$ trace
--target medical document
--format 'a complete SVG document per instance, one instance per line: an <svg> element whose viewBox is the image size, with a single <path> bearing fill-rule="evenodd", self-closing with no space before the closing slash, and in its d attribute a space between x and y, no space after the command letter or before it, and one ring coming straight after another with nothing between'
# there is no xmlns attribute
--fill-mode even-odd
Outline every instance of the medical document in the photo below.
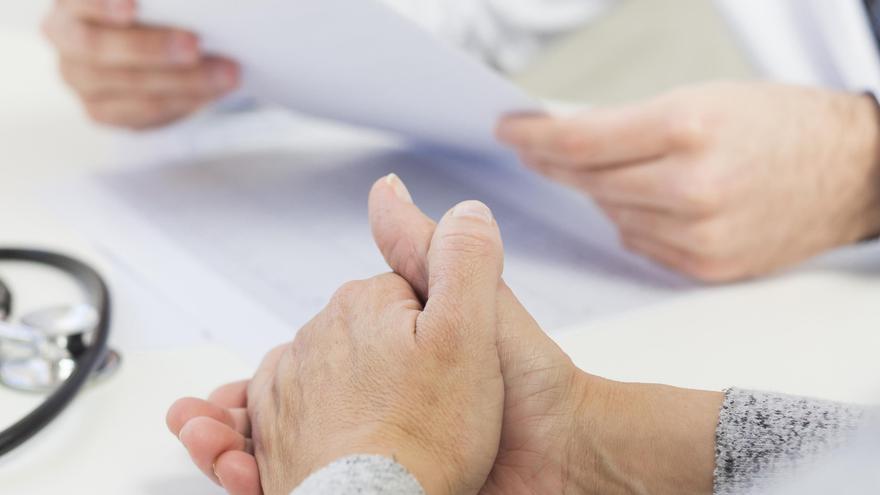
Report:
<svg viewBox="0 0 880 495"><path fill-rule="evenodd" d="M539 105L510 83L476 60L433 37L412 22L374 0L143 0L139 4L144 22L183 27L198 33L206 50L231 57L242 64L245 93L290 109L334 120L393 131L422 142L487 154L499 153L500 149L492 135L499 115L537 110Z"/></svg>
<svg viewBox="0 0 880 495"><path fill-rule="evenodd" d="M394 171L406 182L417 204L436 219L461 200L480 199L492 207L502 231L506 252L504 279L548 332L660 301L692 287L687 281L619 248L615 230L585 196L547 181L517 165L415 150L393 138L277 114L238 114L168 135L165 149L176 149L179 154L144 166L126 166L52 193L58 210L136 277L163 297L165 304L204 324L201 330L211 341L231 347L252 363L276 343L286 340L327 304L334 291L346 281L368 278L390 270L374 245L367 218L367 195L375 180ZM261 142L237 144L235 150L205 152L213 142L217 147L230 136L249 136L259 131ZM268 145L266 119L271 119L278 134L274 144ZM200 152L188 151L183 143L199 143Z"/></svg>

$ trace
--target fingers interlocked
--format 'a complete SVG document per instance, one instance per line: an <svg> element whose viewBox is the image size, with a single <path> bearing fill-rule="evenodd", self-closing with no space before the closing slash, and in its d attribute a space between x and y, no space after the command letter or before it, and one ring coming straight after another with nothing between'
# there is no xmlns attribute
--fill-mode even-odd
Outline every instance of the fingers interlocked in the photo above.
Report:
<svg viewBox="0 0 880 495"><path fill-rule="evenodd" d="M200 469L234 495L287 493L313 471L338 458L355 453L384 454L403 461L426 488L455 484L475 493L481 487L492 467L500 436L504 389L497 349L496 303L503 267L503 252L499 229L488 207L472 200L458 205L447 213L433 231L422 262L427 269L415 287L396 273L344 285L326 308L299 332L294 342L272 352L249 384L221 390L206 401L182 399L169 412L169 429L179 436ZM452 468L465 470L465 476L450 476ZM462 416L462 410L479 412ZM395 185L393 176L383 180ZM328 438L345 439L331 443Z"/></svg>

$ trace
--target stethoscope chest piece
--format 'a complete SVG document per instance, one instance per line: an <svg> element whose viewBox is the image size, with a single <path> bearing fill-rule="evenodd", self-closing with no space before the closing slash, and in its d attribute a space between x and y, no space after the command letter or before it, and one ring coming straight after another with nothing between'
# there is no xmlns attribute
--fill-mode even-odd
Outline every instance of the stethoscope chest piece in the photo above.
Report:
<svg viewBox="0 0 880 495"><path fill-rule="evenodd" d="M0 350L0 383L9 388L20 391L35 393L48 393L54 391L69 378L76 368L80 356L90 347L100 317L93 307L84 303L71 306L61 306L44 309L24 316L18 325L7 325L4 331L8 334ZM111 376L118 368L121 360L119 353L108 349L91 376L91 382Z"/></svg>
<svg viewBox="0 0 880 495"><path fill-rule="evenodd" d="M109 288L100 274L86 263L66 255L38 249L18 248L0 248L0 262L22 262L54 268L71 277L82 290L84 303L67 306L52 307L31 313L15 321L9 321L15 309L13 292L0 279L0 385L21 391L45 394L45 398L22 418L0 431L0 459L39 433L70 405L86 384L113 374L120 367L119 355L108 348L112 312Z"/></svg>

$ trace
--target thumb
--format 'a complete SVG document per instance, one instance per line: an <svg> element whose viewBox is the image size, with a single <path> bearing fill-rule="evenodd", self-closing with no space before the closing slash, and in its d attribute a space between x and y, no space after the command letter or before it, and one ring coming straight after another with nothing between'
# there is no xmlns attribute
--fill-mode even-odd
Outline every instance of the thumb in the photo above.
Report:
<svg viewBox="0 0 880 495"><path fill-rule="evenodd" d="M423 302L427 299L428 289L428 278L427 255L436 226L435 222L421 211L413 202L405 185L394 173L378 180L373 186L369 198L369 214L371 229L377 246L391 269L407 281L417 293Z"/></svg>
<svg viewBox="0 0 880 495"><path fill-rule="evenodd" d="M428 267L428 296L424 311L420 318L427 322L441 324L441 332L450 331L456 332L455 338L463 332L473 335L492 336L493 346L495 341L496 301L503 268L503 247L500 233L491 211L485 204L477 201L466 201L456 206L446 214L437 226L431 241L427 259Z"/></svg>

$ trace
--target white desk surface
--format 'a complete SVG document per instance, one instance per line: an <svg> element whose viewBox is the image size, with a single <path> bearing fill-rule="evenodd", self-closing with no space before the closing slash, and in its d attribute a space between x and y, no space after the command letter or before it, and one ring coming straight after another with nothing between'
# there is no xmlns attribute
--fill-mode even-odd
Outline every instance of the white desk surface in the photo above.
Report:
<svg viewBox="0 0 880 495"><path fill-rule="evenodd" d="M0 83L0 245L16 244L39 245L80 255L106 271L117 291L116 343L127 358L126 368L115 383L88 392L50 430L20 452L0 462L0 490L4 493L94 493L217 493L190 470L182 451L165 431L162 414L174 397L187 393L204 394L215 384L247 372L229 352L210 348L182 321L151 306L151 296L120 276L109 260L51 215L29 192L47 181L73 177L112 165L112 136L88 123L55 76L54 58L34 30L23 27L40 13L43 3L34 1L7 16L0 11L0 57L5 67ZM557 339L583 369L613 378L717 389L733 385L763 388L851 401L871 401L880 381L880 257L862 272L828 270L711 291L570 330ZM0 423L11 422L32 399L0 391ZM62 297L42 284L43 278L26 279L21 288L25 305L39 304L43 297ZM159 326L179 328L179 338L159 346L143 347L137 336Z"/></svg>

